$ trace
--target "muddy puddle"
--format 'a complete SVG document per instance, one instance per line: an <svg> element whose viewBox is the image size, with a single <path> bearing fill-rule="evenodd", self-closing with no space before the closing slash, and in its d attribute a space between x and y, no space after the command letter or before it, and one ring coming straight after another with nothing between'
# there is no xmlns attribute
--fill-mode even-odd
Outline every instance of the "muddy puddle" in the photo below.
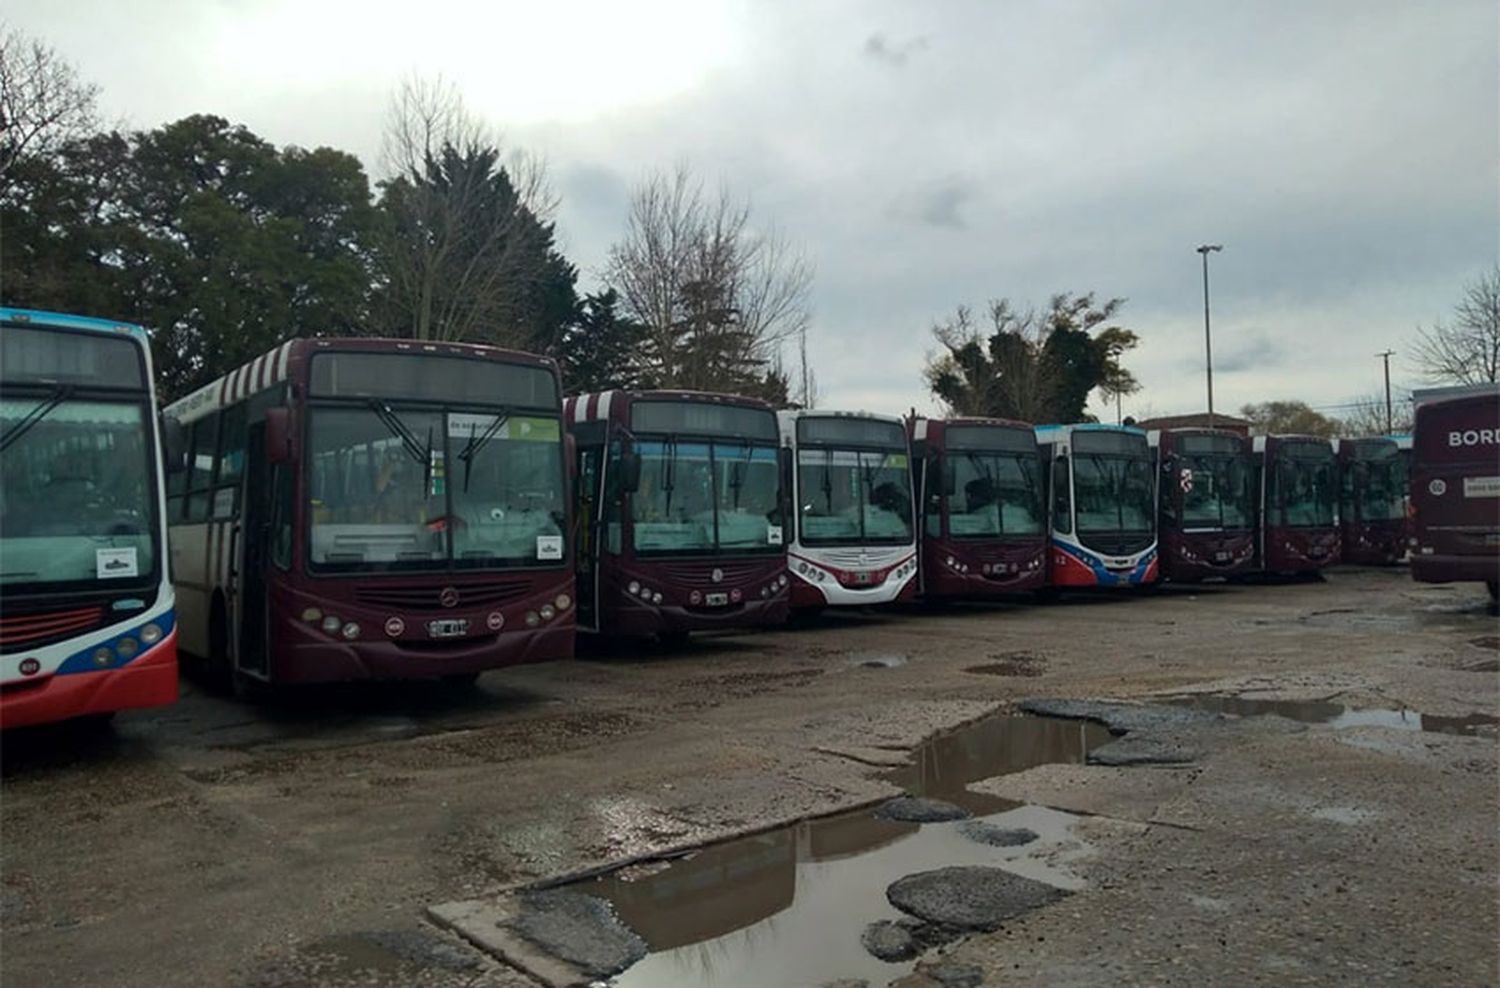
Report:
<svg viewBox="0 0 1500 988"><path fill-rule="evenodd" d="M1500 722L1500 717L1478 714L1461 717L1442 717L1401 708L1357 708L1327 701L1273 700L1217 695L1198 695L1168 699L1170 703L1239 717L1276 716L1305 723L1323 725L1337 729L1370 726L1458 735L1475 735Z"/></svg>
<svg viewBox="0 0 1500 988"><path fill-rule="evenodd" d="M996 846L971 839L975 820L921 824L878 818L868 809L813 820L703 848L688 857L647 868L628 869L574 884L571 889L608 900L621 920L645 940L650 953L611 982L621 988L669 988L680 985L753 988L819 984L848 977L880 986L912 969L915 961L887 963L866 952L859 937L868 923L902 918L886 899L886 886L911 873L954 865L991 865L1065 889L1079 886L1064 866L1087 849L1069 833L1076 816L967 791L968 783L1048 763L1083 762L1089 749L1111 738L1100 725L1026 717L990 717L924 743L914 752L912 764L882 776L910 793L956 803L997 828L1032 831L1036 838L1011 846Z"/></svg>

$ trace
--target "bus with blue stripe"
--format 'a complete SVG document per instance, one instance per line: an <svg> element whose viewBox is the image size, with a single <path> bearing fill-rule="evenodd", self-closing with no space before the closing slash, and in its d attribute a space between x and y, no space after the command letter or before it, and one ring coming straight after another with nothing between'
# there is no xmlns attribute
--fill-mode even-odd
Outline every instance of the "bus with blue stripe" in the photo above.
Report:
<svg viewBox="0 0 1500 988"><path fill-rule="evenodd" d="M142 327L107 320L13 308L0 308L0 726L7 729L81 717L105 719L117 710L170 704L178 697L177 633L164 530L163 427L156 412L149 341Z"/></svg>
<svg viewBox="0 0 1500 988"><path fill-rule="evenodd" d="M1047 471L1049 503L1048 583L1059 588L1104 587L1131 587L1154 583L1158 577L1155 472L1146 432L1136 428L1089 423L1037 426L1035 432Z"/></svg>

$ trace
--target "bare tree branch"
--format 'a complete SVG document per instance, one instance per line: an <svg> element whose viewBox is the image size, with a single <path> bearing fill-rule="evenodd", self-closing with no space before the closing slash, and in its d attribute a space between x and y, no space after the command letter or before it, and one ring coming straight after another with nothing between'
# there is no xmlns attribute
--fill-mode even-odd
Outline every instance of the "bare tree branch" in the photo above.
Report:
<svg viewBox="0 0 1500 988"><path fill-rule="evenodd" d="M1449 325L1438 321L1429 329L1418 329L1418 338L1414 348L1415 357L1425 376L1432 383L1478 384L1500 381L1500 264L1465 286L1463 297L1455 307L1453 320Z"/></svg>
<svg viewBox="0 0 1500 988"><path fill-rule="evenodd" d="M65 145L97 130L97 85L81 83L75 70L51 48L13 28L0 28L0 190L9 184L16 164L28 157L50 157Z"/></svg>

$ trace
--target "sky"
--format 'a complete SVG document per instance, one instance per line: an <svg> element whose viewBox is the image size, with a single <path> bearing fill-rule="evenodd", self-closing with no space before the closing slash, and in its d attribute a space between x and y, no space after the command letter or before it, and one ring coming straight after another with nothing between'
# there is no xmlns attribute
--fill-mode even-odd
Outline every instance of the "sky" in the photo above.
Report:
<svg viewBox="0 0 1500 988"><path fill-rule="evenodd" d="M1066 291L1127 298L1120 321L1142 337L1125 362L1144 387L1123 401L1124 415L1179 414L1205 408L1203 283L1198 244L1223 244L1209 264L1216 411L1279 398L1329 409L1382 389L1380 351L1390 348L1396 387L1420 383L1410 350L1417 328L1447 317L1466 285L1500 261L1500 5L1491 0L1376 0L917 2L594 0L393 3L379 0L8 0L7 22L53 46L101 91L104 115L144 129L200 111L229 117L279 145L333 146L356 153L378 177L381 124L392 92L404 77L442 75L513 146L544 156L557 192L559 242L589 290L625 224L630 189L651 173L681 164L751 203L756 223L780 229L815 266L809 351L825 408L936 411L920 377L934 322L1001 296L1025 307Z"/></svg>

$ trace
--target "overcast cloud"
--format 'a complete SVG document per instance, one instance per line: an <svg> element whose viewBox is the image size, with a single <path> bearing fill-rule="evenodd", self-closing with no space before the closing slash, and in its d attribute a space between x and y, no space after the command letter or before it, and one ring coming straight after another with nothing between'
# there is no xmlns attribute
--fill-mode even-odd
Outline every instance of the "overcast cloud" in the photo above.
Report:
<svg viewBox="0 0 1500 988"><path fill-rule="evenodd" d="M1415 380L1402 356L1415 326L1446 315L1465 284L1500 258L1500 7L1492 0L1433 2L718 3L706 0L520 4L137 0L131 4L10 0L8 20L53 45L102 88L106 112L145 128L198 111L229 116L275 142L345 147L378 172L379 125L390 89L405 72L442 72L515 143L546 154L562 199L559 233L589 288L623 223L630 186L650 169L685 161L744 196L803 247L817 268L811 353L827 407L932 408L919 377L930 325L958 306L1001 296L1040 304L1053 292L1085 289L1129 298L1122 320L1144 339L1127 361L1146 387L1124 410L1175 414L1203 407L1202 288L1197 243L1224 243L1211 262L1217 407L1282 397L1330 406L1380 386L1379 349L1396 348L1396 379Z"/></svg>

